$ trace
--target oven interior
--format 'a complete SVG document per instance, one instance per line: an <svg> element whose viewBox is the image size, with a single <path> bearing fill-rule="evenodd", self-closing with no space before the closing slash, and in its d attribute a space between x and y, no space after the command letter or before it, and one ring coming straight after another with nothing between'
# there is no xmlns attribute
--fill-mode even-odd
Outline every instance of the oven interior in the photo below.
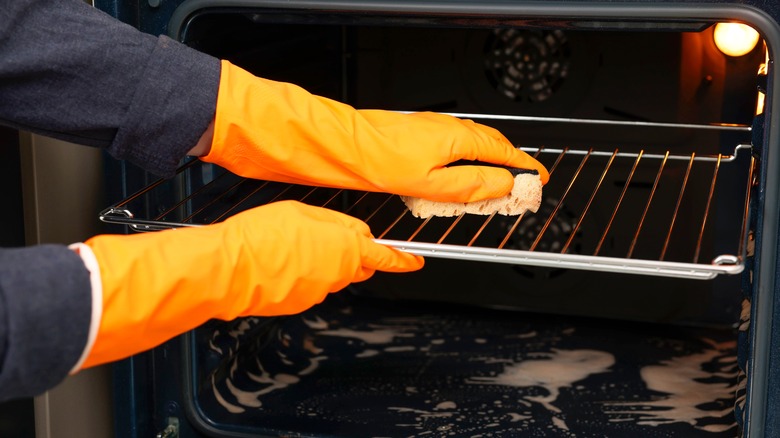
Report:
<svg viewBox="0 0 780 438"><path fill-rule="evenodd" d="M176 178L151 184L102 213L103 219L144 231L217 222L242 210L286 198L344 211L368 222L375 236L401 247L419 241L427 262L423 271L402 275L380 273L337 294L299 316L212 321L151 354L149 380L174 378L181 369L187 370L172 388L157 385L140 391L156 405L151 428L161 430L174 424L183 437L195 432L213 436L545 436L735 436L741 431L735 407L740 387L736 348L751 241L750 215L757 154L752 153L751 127L758 102L758 71L766 56L762 44L741 58L725 56L714 46L713 23L692 23L669 28L590 30L572 26L516 26L480 20L424 19L242 10L203 10L181 32L183 41L199 50L229 60L261 77L298 84L311 92L363 108L460 114L497 128L552 170L539 212L519 217L413 218L396 196L246 180L196 160L185 163Z"/></svg>

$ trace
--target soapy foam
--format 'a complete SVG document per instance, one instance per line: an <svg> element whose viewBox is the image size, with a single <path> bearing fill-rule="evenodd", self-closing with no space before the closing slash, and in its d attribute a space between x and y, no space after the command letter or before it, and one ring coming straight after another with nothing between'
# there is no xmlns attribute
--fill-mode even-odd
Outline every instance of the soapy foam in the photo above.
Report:
<svg viewBox="0 0 780 438"><path fill-rule="evenodd" d="M416 414L420 419L435 418L447 418L451 417L456 413L450 412L434 412L415 409L403 407L388 407L388 410L395 411L401 413L411 413Z"/></svg>
<svg viewBox="0 0 780 438"><path fill-rule="evenodd" d="M212 389L213 393L216 399L220 405L224 407L227 411L233 414L239 414L245 412L246 410L245 408L238 406L227 401L218 390L214 380L214 376L213 373L211 377Z"/></svg>
<svg viewBox="0 0 780 438"><path fill-rule="evenodd" d="M367 349L355 355L356 358L366 358L375 356L381 353L377 350L371 349Z"/></svg>
<svg viewBox="0 0 780 438"><path fill-rule="evenodd" d="M468 383L479 384L490 384L523 387L539 386L547 390L548 395L543 397L526 397L526 399L540 403L552 412L561 412L553 403L558 397L561 389L569 387L574 383L584 379L593 374L604 373L615 363L614 355L605 352L593 350L554 350L550 353L541 353L542 360L527 360L511 364L505 367L504 372L494 377L474 377L469 379Z"/></svg>
<svg viewBox="0 0 780 438"><path fill-rule="evenodd" d="M291 331L283 329L276 332L277 343L255 359L255 373L243 364L240 370L232 360L229 375L220 379L219 388L212 375L212 387L215 400L229 413L243 413L249 408L274 410L271 405L262 408L261 398L266 394L296 385L303 388L305 375L313 374L332 353L334 360L368 360L411 352L416 356L429 357L430 363L419 362L418 379L428 366L441 366L448 356L458 357L460 345L470 345L468 361L476 364L481 373L460 375L461 381L453 380L445 387L432 387L420 381L420 385L400 387L401 403L385 408L396 415L386 418L398 428L406 428L409 436L491 436L487 430L540 432L560 436L575 436L583 423L574 421L568 406L575 393L589 390L591 398L599 392L614 393L615 384L605 383L598 387L590 383L575 384L596 374L609 372L616 358L607 352L587 349L549 348L553 346L572 344L560 342L579 331L573 329L530 331L526 328L515 333L495 335L496 331L459 331L455 333L421 318L378 318L361 325L341 325L337 317L322 318L317 315L299 319L300 323ZM666 415L668 411L653 412L653 406L636 407L637 403L609 404L612 423L649 426L655 421L658 426L671 423L652 416L634 414ZM315 407L336 396L323 394L315 404L300 404L298 416L320 416L327 421L352 421L347 413L332 414ZM660 392L669 383L654 373L652 366L663 366L674 372L682 357L646 366L641 375L651 390ZM476 389L480 393L497 393L502 400L483 400L480 405L458 395L470 385L491 385L528 390ZM503 355L497 342L523 343L540 352ZM373 388L362 383L344 394L348 400L365 392L369 398L373 392L394 396L380 386ZM699 425L698 430L717 432L729 427L721 424ZM245 377L240 389L233 377L237 372ZM309 328L300 335L294 330L304 325ZM246 378L261 385L254 387ZM597 409L605 404L590 404ZM702 373L711 379L713 373ZM723 372L724 380L731 374ZM679 352L686 345L681 342Z"/></svg>
<svg viewBox="0 0 780 438"><path fill-rule="evenodd" d="M455 402L449 401L438 403L434 409L434 410L451 409L455 409L457 408L457 404Z"/></svg>
<svg viewBox="0 0 780 438"><path fill-rule="evenodd" d="M359 339L368 344L388 344L398 337L412 337L415 335L402 333L396 330L388 329L380 329L369 331L361 331L349 329L339 329L337 330L325 330L318 333L319 335L328 336L335 336Z"/></svg>
<svg viewBox="0 0 780 438"><path fill-rule="evenodd" d="M547 409L552 415L552 424L559 430L568 431L569 427L559 415L562 411L553 404L557 399L562 389L570 387L576 382L583 380L591 375L607 372L615 362L614 355L605 352L594 350L554 350L550 353L543 353L535 355L544 358L540 360L527 360L511 364L505 367L503 373L493 377L473 377L467 381L474 384L490 384L520 387L543 387L549 395L543 396L524 396L526 400L538 403Z"/></svg>
<svg viewBox="0 0 780 438"><path fill-rule="evenodd" d="M607 406L626 408L607 411L612 415L625 415L640 425L655 426L681 422L689 424L697 429L713 432L722 432L733 428L734 424L700 424L712 419L720 419L733 414L733 407L729 406L720 410L709 410L702 407L715 400L726 400L732 397L736 388L736 359L730 355L725 359L722 352L734 348L734 342L718 344L712 343L715 348L696 354L673 358L656 365L643 367L639 372L648 389L664 394L657 400L618 403L611 403ZM715 365L721 372L711 373L703 368L708 364ZM614 422L623 420L619 418L609 420Z"/></svg>

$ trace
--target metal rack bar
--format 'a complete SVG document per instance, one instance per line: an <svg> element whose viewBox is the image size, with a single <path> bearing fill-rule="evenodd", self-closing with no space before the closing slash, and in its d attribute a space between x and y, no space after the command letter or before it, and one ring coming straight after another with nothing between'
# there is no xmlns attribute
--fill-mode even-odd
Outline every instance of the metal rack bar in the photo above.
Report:
<svg viewBox="0 0 780 438"><path fill-rule="evenodd" d="M235 189L247 181L242 179L232 185L226 190L221 193L221 194L210 199L210 201L206 203L198 209L187 216L184 220L184 222L188 222L194 217L212 205L224 198L231 190ZM263 186L269 183L266 182Z"/></svg>
<svg viewBox="0 0 780 438"><path fill-rule="evenodd" d="M461 213L450 226L440 238L437 242L437 244L441 244L465 215L465 213Z"/></svg>
<svg viewBox="0 0 780 438"><path fill-rule="evenodd" d="M433 217L434 216L429 216L429 217L424 220L424 221L415 231L407 240L408 241L413 241L414 239L419 233L430 221Z"/></svg>
<svg viewBox="0 0 780 438"><path fill-rule="evenodd" d="M749 132L753 129L749 125L722 123L700 124L657 122L635 121L625 121L598 119L567 118L509 115L466 113L454 113L443 113L454 117L478 120L503 120L521 122L541 122L575 124L583 124L617 126L664 128L732 131ZM411 113L407 111L405 113Z"/></svg>
<svg viewBox="0 0 780 438"><path fill-rule="evenodd" d="M250 198L258 193L262 188L266 186L267 182L259 187L253 190L247 195L242 198L237 202L231 206L215 219L211 222L212 224L220 221L224 219L229 214L233 212L240 205L247 201ZM273 202L282 197L282 195L288 192L294 186L290 185L280 192L269 202Z"/></svg>
<svg viewBox="0 0 780 438"><path fill-rule="evenodd" d="M510 237L513 235L521 221L525 215L525 213L519 215L510 229L506 234L502 241L498 246L498 249L503 249L507 243Z"/></svg>
<svg viewBox="0 0 780 438"><path fill-rule="evenodd" d="M656 154L625 152L619 152L615 158L636 158L641 154L648 159L665 159L669 161L688 161L690 158L690 154L672 154L668 151L664 154ZM753 148L750 144L737 144L732 154L725 156L720 154L714 155L698 155L695 161L709 161L714 162L716 161L729 162L736 160L738 153L743 150L749 150ZM566 150L567 155L582 155L589 154L595 157L608 157L612 155L612 152L606 151L571 150L568 148L561 149L551 148L542 149L547 153L561 153ZM521 150L528 152L537 150L536 148L526 147L520 147Z"/></svg>
<svg viewBox="0 0 780 438"><path fill-rule="evenodd" d="M423 256L535 266L642 274L699 279L707 279L742 272L748 223L750 187L748 182L743 205L742 223L735 254L713 255L709 263L698 263L703 256L703 244L721 174L727 174L725 164L735 162L740 151L749 149L749 145L740 144L735 147L733 155L666 154L630 153L620 151L533 148L534 155L546 154L551 175L555 176L555 187L545 187L546 198L556 200L548 217L538 217L539 225L532 223L524 231L519 226L529 219L525 214L505 219L494 213L481 220L465 220L465 214L453 218L439 239L422 232L440 222L429 218L418 222L400 202L389 202L395 195L360 192L354 199L343 190L320 192L318 187L290 192L295 185L280 186L272 196L255 196L271 184L267 181L251 187L241 186L252 180L227 181L220 175L189 194L153 219L133 217L130 204L144 202L143 196L160 187L163 181L158 181L101 213L101 219L107 222L126 224L141 232L170 228L200 226L192 220L207 214L211 223L220 221L244 205L250 207L275 201L284 197L329 207L341 196L350 203L335 206L350 214L360 205L369 217L362 219L373 228L385 227L376 241ZM679 253L669 262L672 231L679 227L677 221L693 207L682 199L701 194L694 213L699 214L703 205L702 219L688 240L693 248L692 264L679 260ZM675 197L676 202L659 257L649 260L644 239L638 244L652 212ZM638 220L626 257L613 257L608 251L619 252L620 245L608 250L604 244L612 233L623 231L617 228L622 216L633 217L634 209ZM628 209L626 200L643 191L629 190L642 167L648 183L640 181L635 184L653 184L649 196L636 208ZM574 238L587 224L596 238L595 246L580 254L573 254ZM712 183L693 185L693 164L713 162ZM618 159L629 170L626 179L610 178L622 185L613 195L606 191L608 178L616 171ZM687 164L685 174L670 171L669 175L682 175L682 187L670 197L669 185L664 182L667 168L681 170ZM594 232L592 228L597 202L603 199L615 203L602 210L610 215ZM569 221L554 250L542 249L552 237L553 222ZM159 220L179 208L189 208L188 200L198 207L181 222ZM499 244L491 246L475 246L479 237L485 235ZM218 201L225 201L231 193L235 197L224 212ZM751 158L748 180L754 179L755 160ZM605 160L603 168L593 169L597 157ZM464 245L443 244L445 240L469 242ZM190 163L180 171L188 171L194 164ZM574 199L573 193L589 193ZM577 205L585 204L571 211L572 201ZM578 251L585 250L578 244Z"/></svg>
<svg viewBox="0 0 780 438"><path fill-rule="evenodd" d="M712 264L698 264L674 262L662 262L649 260L586 256L575 254L548 253L506 249L498 251L492 248L469 247L457 245L435 244L424 242L411 242L377 239L378 243L390 246L403 251L422 256L451 259L558 268L578 269L594 271L623 273L693 279L712 279L721 274L732 275L739 274L744 269L736 256L720 256L714 260Z"/></svg>
<svg viewBox="0 0 780 438"><path fill-rule="evenodd" d="M697 241L696 248L693 259L693 263L698 263L704 232L707 222L709 212L714 194L720 166L720 160L718 160L714 168L712 180L707 198L706 206L704 210L704 216Z"/></svg>
<svg viewBox="0 0 780 438"><path fill-rule="evenodd" d="M611 216L599 241L594 252L594 256L598 255L607 236L613 224L618 211L625 197L627 191L641 159L643 151L640 151L636 158L616 204Z"/></svg>
<svg viewBox="0 0 780 438"><path fill-rule="evenodd" d="M196 190L186 197L181 200L177 203L154 218L154 220L161 220L174 211L186 203L202 193L215 185L220 179L224 178L229 174L223 173L208 183Z"/></svg>
<svg viewBox="0 0 780 438"><path fill-rule="evenodd" d="M690 158L679 194L675 208L668 231L659 259L663 261L665 257L674 227L687 184L694 161L695 157L695 152Z"/></svg>
<svg viewBox="0 0 780 438"><path fill-rule="evenodd" d="M379 239L381 239L394 228L409 211L408 209L404 209L404 211L396 218L394 222L392 222L390 226L387 227L383 233L382 232L378 238Z"/></svg>
<svg viewBox="0 0 780 438"><path fill-rule="evenodd" d="M364 221L365 222L369 222L378 212L384 208L393 197L395 195L388 194L384 202L369 215Z"/></svg>
<svg viewBox="0 0 780 438"><path fill-rule="evenodd" d="M748 183L745 191L742 226L740 232L739 250L742 257L746 250L746 242L748 238L748 226L750 222L750 205L753 186L756 182L754 182L756 166L756 159L751 154L751 159L749 168Z"/></svg>
<svg viewBox="0 0 780 438"><path fill-rule="evenodd" d="M532 251L536 248L545 232L549 227L551 223L570 191L588 159L591 155L592 149L585 155L581 161L580 164L561 198L553 211L537 236L530 249Z"/></svg>
<svg viewBox="0 0 780 438"><path fill-rule="evenodd" d="M483 223L479 229L474 234L472 238L466 246L472 246L493 218L496 216L497 212L492 212L489 216Z"/></svg>
<svg viewBox="0 0 780 438"><path fill-rule="evenodd" d="M341 194L345 191L343 189L339 189L341 190L336 191L326 202L319 206L323 207L327 206Z"/></svg>
<svg viewBox="0 0 780 438"><path fill-rule="evenodd" d="M663 170L667 161L668 153L667 151L667 156L665 156L660 166L652 189L641 218L630 247L628 252L625 258L631 258L632 255L637 243L639 235L642 229L645 219L650 208L651 203L654 196L656 192Z"/></svg>
<svg viewBox="0 0 780 438"><path fill-rule="evenodd" d="M347 208L345 209L344 213L348 214L349 213L368 196L369 192L364 192L361 196L360 198ZM391 199L389 198L389 196L387 200Z"/></svg>
<svg viewBox="0 0 780 438"><path fill-rule="evenodd" d="M147 186L139 190L123 200L113 206L113 207L118 209L132 202L156 188L166 182L166 179L160 178ZM195 160L191 160L183 165L177 170L176 175L180 174L187 170L196 164L198 162Z"/></svg>
<svg viewBox="0 0 780 438"><path fill-rule="evenodd" d="M313 187L311 190L306 193L303 197L298 200L301 202L303 202L310 196L318 189L317 187Z"/></svg>
<svg viewBox="0 0 780 438"><path fill-rule="evenodd" d="M569 237L563 247L561 253L566 253L569 247L577 233L583 220L588 212L592 203L602 184L619 150L616 149L613 153L603 171L600 178L595 187L586 205L576 223L573 230L570 234Z"/></svg>
<svg viewBox="0 0 780 438"><path fill-rule="evenodd" d="M112 208L108 208L101 212L99 218L102 222L126 225L139 232L158 231L177 228L197 227L203 225L190 223L174 222L164 222L135 218L126 210Z"/></svg>

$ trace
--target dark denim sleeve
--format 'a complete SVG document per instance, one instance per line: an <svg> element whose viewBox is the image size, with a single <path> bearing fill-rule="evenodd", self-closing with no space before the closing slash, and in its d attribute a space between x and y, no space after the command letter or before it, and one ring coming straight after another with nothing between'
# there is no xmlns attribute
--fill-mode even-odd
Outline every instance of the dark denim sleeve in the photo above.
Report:
<svg viewBox="0 0 780 438"><path fill-rule="evenodd" d="M167 38L144 34L77 0L12 0L0 4L0 123L77 143L104 148L117 158L128 160L162 176L169 176L189 149L194 146L214 116L219 78L219 61ZM0 249L0 400L39 394L60 382L77 361L86 343L91 315L91 290L88 272L79 256L63 246L50 245L18 249Z"/></svg>
<svg viewBox="0 0 780 438"><path fill-rule="evenodd" d="M14 249L0 249L0 400L38 395L62 381L78 360L86 344L90 322L92 301L89 274L80 257L65 246L55 245L44 245L34 247Z"/></svg>
<svg viewBox="0 0 780 438"><path fill-rule="evenodd" d="M143 33L78 0L5 0L0 7L0 123L81 144L106 148L115 158L128 160L158 175L170 176L188 150L194 146L214 116L220 69L219 61L164 36L157 37Z"/></svg>

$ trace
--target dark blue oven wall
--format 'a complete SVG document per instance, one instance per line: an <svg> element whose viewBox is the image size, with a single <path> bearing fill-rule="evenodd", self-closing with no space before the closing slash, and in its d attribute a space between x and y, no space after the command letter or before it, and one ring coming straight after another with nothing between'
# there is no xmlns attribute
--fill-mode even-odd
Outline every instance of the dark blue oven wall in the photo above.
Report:
<svg viewBox="0 0 780 438"><path fill-rule="evenodd" d="M653 23L661 28L704 21L735 19L747 21L760 30L769 47L771 59L776 59L780 44L780 4L774 1L714 2L635 1L610 3L581 1L571 2L400 2L396 4L374 1L339 2L337 6L329 6L327 1L288 2L282 1L151 1L95 0L95 6L149 34L168 34L178 39L190 16L207 7L232 8L286 8L297 11L326 10L351 14L357 21L363 17L391 16L396 23L403 22L403 16L424 16L435 21L446 21L447 14L459 18L471 15L478 19L545 27L577 27L584 24L591 29L628 29L639 23ZM761 163L752 221L755 240L755 258L750 261L754 270L751 282L746 280L745 293L752 298L748 400L749 412L746 434L752 437L780 435L780 301L775 294L780 262L780 164L778 131L780 112L773 111L779 101L773 90L778 75L771 65L766 85L768 99L765 119L756 127L755 152ZM154 351L116 365L118 435L129 437L150 436L158 432L167 419L179 414L183 407L176 402L187 388L178 383L183 363L170 359L185 353L189 340L183 336ZM149 176L125 163L112 163L108 176L117 198L134 191L150 181ZM181 436L196 436L196 432L184 424ZM170 386L161 387L160 382L173 382Z"/></svg>

